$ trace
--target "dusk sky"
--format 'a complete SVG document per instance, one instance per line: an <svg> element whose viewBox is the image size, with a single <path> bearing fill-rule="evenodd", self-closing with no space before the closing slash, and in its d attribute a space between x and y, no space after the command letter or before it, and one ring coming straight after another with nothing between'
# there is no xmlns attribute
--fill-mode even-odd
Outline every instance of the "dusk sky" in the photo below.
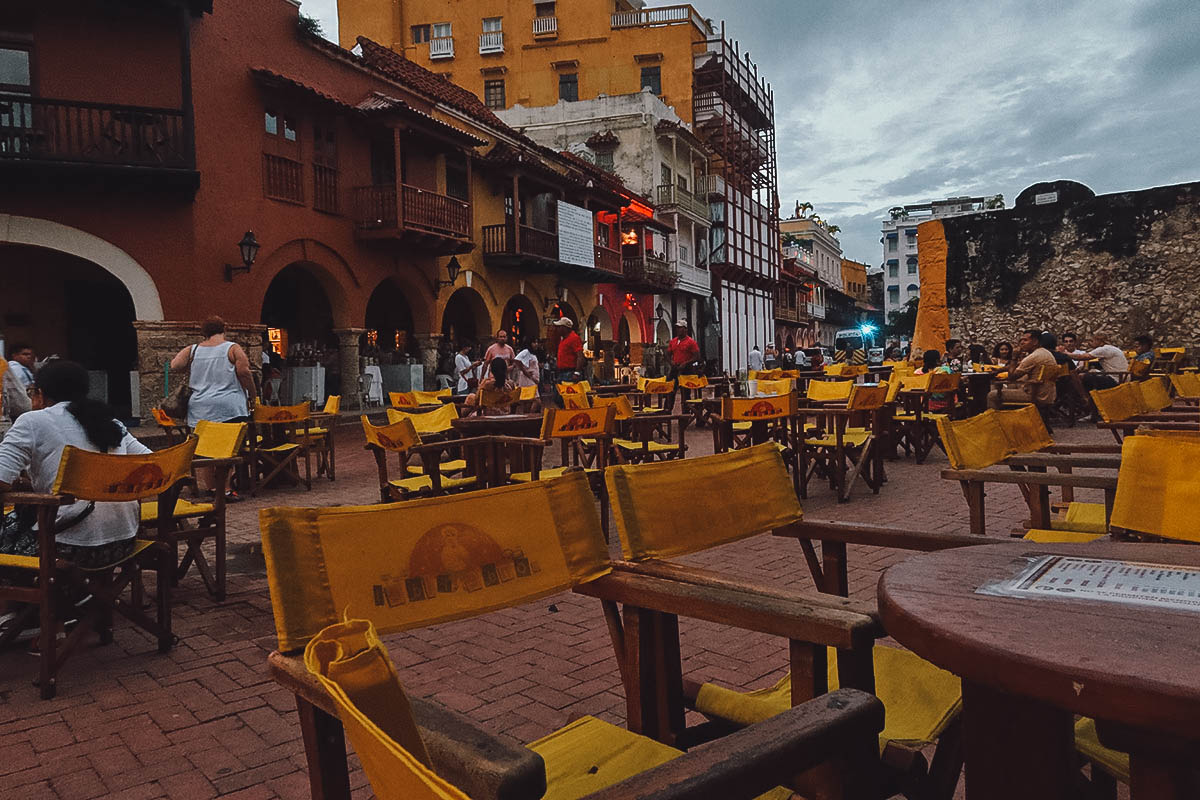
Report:
<svg viewBox="0 0 1200 800"><path fill-rule="evenodd" d="M1008 205L1023 188L1041 180L1074 179L1103 193L1200 179L1200 2L1193 0L1098 0L1059 2L891 0L887 2L816 3L794 0L699 0L693 5L718 24L726 19L728 36L738 40L774 86L781 207L787 217L798 201L810 202L824 219L840 226L844 255L877 267L882 262L879 223L889 207L958 195L1003 195ZM327 36L337 38L336 0L304 0L304 11L320 20Z"/></svg>

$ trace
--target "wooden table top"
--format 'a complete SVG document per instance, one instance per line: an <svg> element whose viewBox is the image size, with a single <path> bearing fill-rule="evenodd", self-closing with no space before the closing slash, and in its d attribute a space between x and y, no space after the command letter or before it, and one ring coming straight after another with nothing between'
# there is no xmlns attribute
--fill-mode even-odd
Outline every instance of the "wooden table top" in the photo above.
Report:
<svg viewBox="0 0 1200 800"><path fill-rule="evenodd" d="M1128 543L1044 544L1013 542L921 554L886 570L878 585L878 606L887 632L900 643L931 662L968 680L1080 714L1194 740L1200 739L1200 634L1200 613L1139 605L1053 597L1030 599L975 594L979 585L1016 576L1026 555L1057 554L1200 567L1200 548L1194 545Z"/></svg>
<svg viewBox="0 0 1200 800"><path fill-rule="evenodd" d="M451 420L452 428L474 436L483 435L489 433L519 435L537 435L541 428L542 420L542 415L536 414L510 414L506 415L472 416Z"/></svg>

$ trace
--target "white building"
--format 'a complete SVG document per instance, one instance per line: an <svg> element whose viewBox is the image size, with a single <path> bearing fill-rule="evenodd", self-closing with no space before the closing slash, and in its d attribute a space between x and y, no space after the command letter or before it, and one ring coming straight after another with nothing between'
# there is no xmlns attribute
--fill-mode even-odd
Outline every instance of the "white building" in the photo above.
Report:
<svg viewBox="0 0 1200 800"><path fill-rule="evenodd" d="M882 221L882 233L884 284L884 321L893 313L903 308L911 298L919 296L919 276L917 226L924 221L981 212L985 210L1004 207L1002 195L991 197L953 197L926 203L894 207L890 211L890 218Z"/></svg>
<svg viewBox="0 0 1200 800"><path fill-rule="evenodd" d="M821 221L810 217L797 217L780 221L779 226L781 237L793 237L800 246L812 255L810 266L816 270L819 279L827 285L839 290L843 290L842 263L842 249L839 240Z"/></svg>

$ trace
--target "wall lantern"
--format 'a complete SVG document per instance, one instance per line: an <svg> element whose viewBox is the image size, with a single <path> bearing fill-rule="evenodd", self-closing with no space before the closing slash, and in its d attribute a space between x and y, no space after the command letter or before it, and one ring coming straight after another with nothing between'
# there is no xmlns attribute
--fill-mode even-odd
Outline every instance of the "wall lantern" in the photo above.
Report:
<svg viewBox="0 0 1200 800"><path fill-rule="evenodd" d="M443 286L451 286L455 283L461 268L461 266L456 256L452 256L449 261L446 268L449 281L444 281L439 279L435 279L435 294L437 294Z"/></svg>
<svg viewBox="0 0 1200 800"><path fill-rule="evenodd" d="M657 304L655 311L656 311L656 318L659 320L663 320L665 315L665 310L661 302Z"/></svg>
<svg viewBox="0 0 1200 800"><path fill-rule="evenodd" d="M240 272L249 272L256 259L260 246L252 231L247 231L242 238L238 245L242 260L242 266L225 265L225 278L226 282L232 282L234 274Z"/></svg>

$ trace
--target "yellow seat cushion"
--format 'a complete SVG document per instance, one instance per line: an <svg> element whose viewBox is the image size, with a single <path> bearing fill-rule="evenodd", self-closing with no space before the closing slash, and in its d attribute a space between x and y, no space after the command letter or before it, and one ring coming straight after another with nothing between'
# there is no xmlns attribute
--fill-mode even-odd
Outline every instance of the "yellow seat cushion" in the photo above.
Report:
<svg viewBox="0 0 1200 800"><path fill-rule="evenodd" d="M30 570L36 571L39 567L39 558L35 556L23 556L0 554L0 567ZM84 570L90 572L97 572L110 569L139 554L155 543L151 540L137 539L132 551L129 555L110 564Z"/></svg>
<svg viewBox="0 0 1200 800"><path fill-rule="evenodd" d="M751 430L753 422L746 421L744 422L736 422L732 423L732 429L737 432L745 432Z"/></svg>
<svg viewBox="0 0 1200 800"><path fill-rule="evenodd" d="M300 445L295 442L290 442L268 448L260 448L261 452L282 453L297 449Z"/></svg>
<svg viewBox="0 0 1200 800"><path fill-rule="evenodd" d="M842 439L844 446L859 447L863 446L871 434L866 429L853 429L849 428L844 431ZM818 447L837 447L837 438L835 433L828 433L823 436L805 440L805 444Z"/></svg>
<svg viewBox="0 0 1200 800"><path fill-rule="evenodd" d="M651 441L646 448L649 452L655 452L674 451L679 449L678 444ZM642 450L644 443L626 439L614 439L613 441L616 446L622 449L629 450Z"/></svg>
<svg viewBox="0 0 1200 800"><path fill-rule="evenodd" d="M1130 777L1129 754L1106 747L1099 741L1094 719L1082 717L1075 724L1075 745L1078 752L1102 768L1116 779L1125 783L1129 782Z"/></svg>
<svg viewBox="0 0 1200 800"><path fill-rule="evenodd" d="M558 477L564 474L570 467L559 467L540 470L538 478L543 480ZM526 472L519 472L510 474L509 478L512 483L530 483L533 479L531 470Z"/></svg>
<svg viewBox="0 0 1200 800"><path fill-rule="evenodd" d="M1031 529L1021 538L1025 540L1040 543L1085 543L1104 538L1105 534L1100 534L1068 530L1059 530Z"/></svg>
<svg viewBox="0 0 1200 800"><path fill-rule="evenodd" d="M439 472L444 475L448 473L460 472L466 469L467 465L465 459L456 459L442 462L438 465ZM420 464L407 466L408 473L419 475L424 474L424 466Z"/></svg>
<svg viewBox="0 0 1200 800"><path fill-rule="evenodd" d="M885 707L885 726L880 735L880 748L892 740L920 746L934 741L961 708L961 687L959 679L907 650L885 646L874 646L873 651L876 694ZM704 714L743 725L749 725L780 713L791 706L790 673L772 687L744 693L704 683L696 700L696 708ZM831 691L838 688L836 650L828 650L828 686Z"/></svg>
<svg viewBox="0 0 1200 800"><path fill-rule="evenodd" d="M215 506L210 503L194 503L181 498L176 501L173 515L175 519L187 518L206 515L215 511ZM158 520L158 502L153 500L140 505L140 518L142 523L152 523Z"/></svg>
<svg viewBox="0 0 1200 800"><path fill-rule="evenodd" d="M1051 529L1099 534L1103 535L1107 533L1104 504L1100 503L1070 502L1065 517L1060 520L1052 520Z"/></svg>
<svg viewBox="0 0 1200 800"><path fill-rule="evenodd" d="M432 480L428 475L419 476L389 481L390 485L408 492L413 493L432 488ZM447 490L475 485L476 481L475 477L464 478L442 477L441 482L442 489Z"/></svg>

